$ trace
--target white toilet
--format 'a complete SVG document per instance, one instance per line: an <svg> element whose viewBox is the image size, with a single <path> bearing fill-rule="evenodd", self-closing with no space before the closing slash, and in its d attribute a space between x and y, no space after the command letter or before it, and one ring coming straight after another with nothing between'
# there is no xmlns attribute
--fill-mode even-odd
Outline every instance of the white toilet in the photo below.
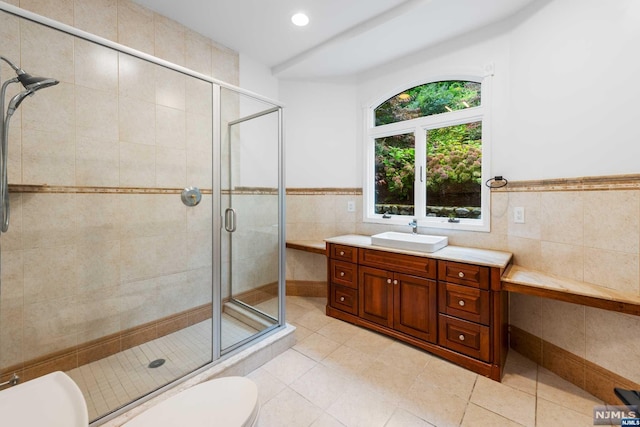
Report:
<svg viewBox="0 0 640 427"><path fill-rule="evenodd" d="M85 400L80 390L74 381L64 373L57 371L0 391L0 409L1 425L15 427L86 427L88 423L88 414Z"/></svg>
<svg viewBox="0 0 640 427"><path fill-rule="evenodd" d="M253 381L243 377L224 377L198 384L171 397L147 410L123 425L123 427L180 427L184 426L195 427L215 426L234 427L251 427L256 426L260 407L257 387Z"/></svg>
<svg viewBox="0 0 640 427"><path fill-rule="evenodd" d="M143 412L123 425L125 427L196 427L216 425L228 427L254 427L257 423L259 411L258 388L252 381L243 377L225 377L198 384L167 399ZM0 410L2 426L21 427L85 427L89 424L86 403L80 390L73 380L62 372L55 372L15 386L0 392Z"/></svg>

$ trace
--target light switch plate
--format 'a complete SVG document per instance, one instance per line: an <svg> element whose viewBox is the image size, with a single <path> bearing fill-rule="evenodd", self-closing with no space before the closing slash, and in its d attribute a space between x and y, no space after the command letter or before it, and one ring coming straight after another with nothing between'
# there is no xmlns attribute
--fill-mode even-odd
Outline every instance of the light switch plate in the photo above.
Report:
<svg viewBox="0 0 640 427"><path fill-rule="evenodd" d="M348 201L347 204L347 211L350 212L355 212L355 201Z"/></svg>
<svg viewBox="0 0 640 427"><path fill-rule="evenodd" d="M524 207L514 207L514 213L513 211L514 217L514 223L519 223L524 224L525 222L525 211Z"/></svg>

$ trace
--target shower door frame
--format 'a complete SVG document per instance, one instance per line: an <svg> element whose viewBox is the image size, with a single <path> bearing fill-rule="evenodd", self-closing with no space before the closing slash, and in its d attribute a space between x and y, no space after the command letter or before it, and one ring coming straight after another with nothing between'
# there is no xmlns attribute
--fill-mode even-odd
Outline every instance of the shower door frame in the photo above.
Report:
<svg viewBox="0 0 640 427"><path fill-rule="evenodd" d="M283 124L283 105L277 101L203 74L79 29L71 26L0 1L0 10L10 14L96 44L131 56L212 84L212 168L220 164L221 159L219 149L221 142L221 120L220 89L224 88L272 105L278 110L278 210L278 317L276 325L252 337L250 341L254 341L266 336L267 332L273 332L286 326L284 301L285 293L285 195L284 167L285 161ZM203 366L176 379L171 382L140 397L120 408L97 419L90 426L101 425L185 381L207 370L233 355L237 351L222 352L220 339L221 323L221 246L220 242L222 219L218 214L220 210L221 183L219 174L213 173L212 186L212 254L213 258L212 275L212 323L213 329L211 361ZM233 350L241 350L235 346Z"/></svg>
<svg viewBox="0 0 640 427"><path fill-rule="evenodd" d="M284 220L285 206L284 174L283 170L284 164L283 133L283 112L281 106L276 106L227 122L227 141L220 141L220 148L226 143L229 150L228 178L231 185L232 181L233 162L232 137L232 126L247 122L274 113L278 114L277 121L278 131L277 135L278 141L278 233L279 238L278 245L279 250L278 259L280 263L278 278L278 284L285 283L284 271L284 252L285 244L284 233L286 224ZM234 297L233 288L233 270L231 266L233 262L233 232L231 232L229 247L228 291L229 301L242 307L260 317L274 321L274 325L268 327L247 338L237 342L226 348L222 348L222 344L219 341L221 355L229 353L260 336L270 332L284 323L284 305L280 297L278 303L278 315L277 319ZM228 201L229 209L233 210L233 192L230 184L230 192ZM222 229L226 227L225 223L219 227L214 228L222 233ZM279 285L278 296L283 291ZM223 281L221 276L221 286L217 289L221 290ZM219 337L220 340L223 332L220 332ZM222 201L222 195L217 199ZM221 208L215 212L222 212ZM226 217L220 221L226 221ZM218 188L223 187L218 184Z"/></svg>

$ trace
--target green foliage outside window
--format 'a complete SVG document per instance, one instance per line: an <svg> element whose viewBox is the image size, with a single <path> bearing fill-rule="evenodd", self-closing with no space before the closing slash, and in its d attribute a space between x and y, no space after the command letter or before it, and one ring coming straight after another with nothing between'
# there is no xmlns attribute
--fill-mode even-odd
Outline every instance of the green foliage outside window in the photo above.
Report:
<svg viewBox="0 0 640 427"><path fill-rule="evenodd" d="M427 130L427 172L426 177L427 203L431 205L480 207L482 136L481 121ZM442 113L480 105L480 83L461 81L444 81L417 86L387 100L375 110L376 125L382 125L429 115ZM413 204L415 169L415 146L413 134L405 134L375 139L376 204Z"/></svg>

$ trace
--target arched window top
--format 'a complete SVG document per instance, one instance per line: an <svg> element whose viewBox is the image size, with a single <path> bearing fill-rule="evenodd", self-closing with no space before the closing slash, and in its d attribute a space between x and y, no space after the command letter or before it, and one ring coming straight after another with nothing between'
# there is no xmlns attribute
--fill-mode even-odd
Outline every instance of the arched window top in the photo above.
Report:
<svg viewBox="0 0 640 427"><path fill-rule="evenodd" d="M375 126L379 126L436 114L444 113L467 108L481 106L481 83L472 81L456 80L447 80L428 83L411 88L395 95L382 103L374 109L375 117Z"/></svg>

